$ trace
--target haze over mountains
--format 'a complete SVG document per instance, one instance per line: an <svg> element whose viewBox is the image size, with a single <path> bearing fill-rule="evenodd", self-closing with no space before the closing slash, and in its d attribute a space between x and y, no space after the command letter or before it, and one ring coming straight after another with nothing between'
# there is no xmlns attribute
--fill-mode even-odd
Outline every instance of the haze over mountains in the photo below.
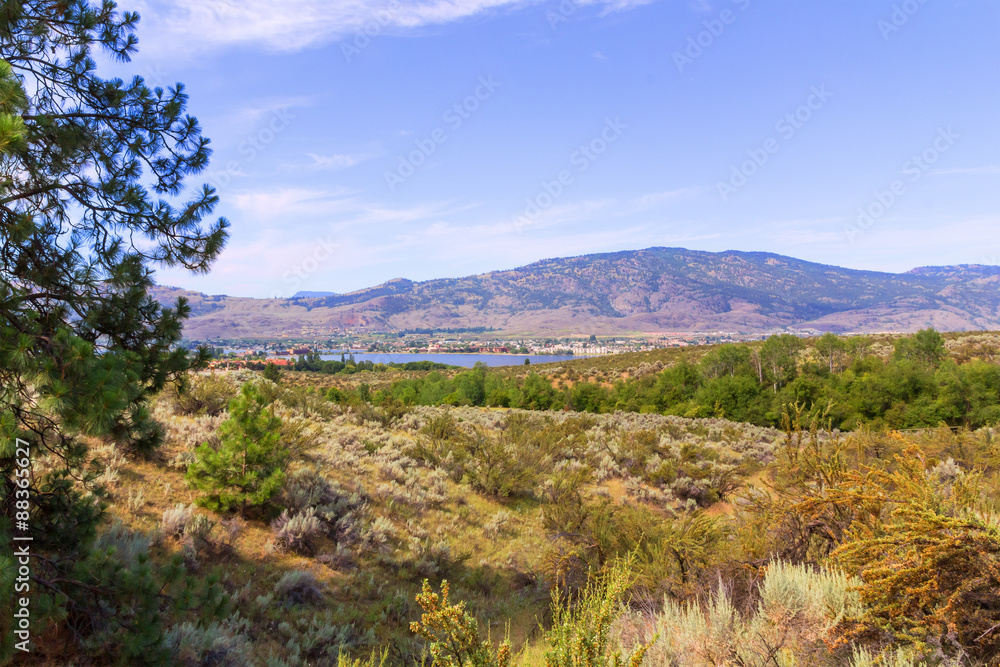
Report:
<svg viewBox="0 0 1000 667"><path fill-rule="evenodd" d="M193 312L184 329L188 339L328 336L347 329L369 331L487 327L502 335L554 336L592 334L628 334L682 331L764 332L784 329L844 332L912 331L931 326L940 330L1000 329L1000 267L976 265L919 268L900 274L846 269L763 252L708 252L656 247L647 249L543 260L515 269L459 278L415 282L401 278L351 293L274 299L213 296L162 286L153 291L162 304L171 305L181 296L188 296Z"/></svg>

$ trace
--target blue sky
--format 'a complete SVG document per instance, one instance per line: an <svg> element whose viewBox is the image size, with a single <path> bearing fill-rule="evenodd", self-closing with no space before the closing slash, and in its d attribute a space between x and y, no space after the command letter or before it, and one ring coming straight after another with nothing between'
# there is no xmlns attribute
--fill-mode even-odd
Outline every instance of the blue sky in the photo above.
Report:
<svg viewBox="0 0 1000 667"><path fill-rule="evenodd" d="M222 201L217 212L232 221L230 244L206 277L162 268L159 283L240 296L288 296L298 290L350 291L399 277L422 280L510 268L548 257L660 246L768 251L853 268L900 271L923 265L1000 262L1000 3L986 0L816 0L808 2L748 0L337 0L182 0L172 3L149 1L121 6L140 10L140 52L126 69L162 85L185 82L191 109L212 141L214 159L203 179L216 185Z"/></svg>

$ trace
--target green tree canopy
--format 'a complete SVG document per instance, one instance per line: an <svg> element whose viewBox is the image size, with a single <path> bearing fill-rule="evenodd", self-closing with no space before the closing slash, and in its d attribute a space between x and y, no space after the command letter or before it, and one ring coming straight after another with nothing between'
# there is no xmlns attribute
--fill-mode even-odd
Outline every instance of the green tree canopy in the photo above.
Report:
<svg viewBox="0 0 1000 667"><path fill-rule="evenodd" d="M829 372L833 373L835 368L839 369L840 358L843 355L847 348L845 341L831 332L826 332L815 342L815 349L822 359L828 364Z"/></svg>
<svg viewBox="0 0 1000 667"><path fill-rule="evenodd" d="M281 381L281 373L277 365L273 363L266 363L263 373L263 377L266 379L276 383Z"/></svg>
<svg viewBox="0 0 1000 667"><path fill-rule="evenodd" d="M937 366L946 354L944 337L934 329L922 329L912 336L898 339L895 343L894 357L898 359L907 359Z"/></svg>
<svg viewBox="0 0 1000 667"><path fill-rule="evenodd" d="M774 392L789 381L794 378L797 366L797 353L803 346L802 340L788 333L769 337L762 345L760 351L760 357L764 368L771 377Z"/></svg>

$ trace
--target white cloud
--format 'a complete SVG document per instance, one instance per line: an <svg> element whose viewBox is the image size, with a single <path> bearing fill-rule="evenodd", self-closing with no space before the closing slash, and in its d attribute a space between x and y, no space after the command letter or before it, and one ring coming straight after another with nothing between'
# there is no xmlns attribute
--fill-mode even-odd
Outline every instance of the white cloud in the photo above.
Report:
<svg viewBox="0 0 1000 667"><path fill-rule="evenodd" d="M604 6L601 14L602 17L614 12L625 11L638 7L650 4L655 0L591 0L587 2L580 2L580 4L596 4Z"/></svg>
<svg viewBox="0 0 1000 667"><path fill-rule="evenodd" d="M233 194L229 198L233 205L246 216L265 221L274 221L294 215L299 216L313 214L332 213L353 209L358 205L350 196L351 192L347 190L313 190L302 188L287 187L268 191L245 192Z"/></svg>
<svg viewBox="0 0 1000 667"><path fill-rule="evenodd" d="M374 156L367 153L322 155L315 153L308 153L307 155L312 161L306 168L317 170L338 169L346 168L357 164Z"/></svg>
<svg viewBox="0 0 1000 667"><path fill-rule="evenodd" d="M219 120L227 125L243 127L257 127L264 121L269 120L277 114L283 113L292 118L292 114L287 110L302 107L309 107L315 102L315 98L308 96L288 96L290 97L271 98L254 102L236 109Z"/></svg>
<svg viewBox="0 0 1000 667"><path fill-rule="evenodd" d="M292 52L355 34L364 29L370 35L449 23L499 9L516 9L537 4L543 0L285 0L276 3L266 0L179 0L169 3L159 0L147 0L138 4L143 21L139 33L144 52L177 53L179 45L192 52L234 45L256 45L275 51ZM648 4L654 0L591 0L579 3L604 7L600 15Z"/></svg>
<svg viewBox="0 0 1000 667"><path fill-rule="evenodd" d="M310 233L309 230L326 233L334 229L341 231L356 227L379 230L384 233L388 224L426 221L475 209L477 204L456 205L452 202L435 202L404 207L392 207L365 200L357 196L358 192L344 188L330 189L313 189L293 187L283 187L265 191L258 190L234 193L228 199L246 221L261 225L260 229L279 228L290 220L295 220L296 233Z"/></svg>
<svg viewBox="0 0 1000 667"><path fill-rule="evenodd" d="M367 26L370 33L451 22L500 7L526 5L526 0L426 0L418 3L387 0L288 0L273 2L265 0L178 0L169 4L161 2L150 3L142 13L145 29L139 34L146 51L171 44L184 44L192 51L235 45L256 45L275 51L295 51L353 34Z"/></svg>

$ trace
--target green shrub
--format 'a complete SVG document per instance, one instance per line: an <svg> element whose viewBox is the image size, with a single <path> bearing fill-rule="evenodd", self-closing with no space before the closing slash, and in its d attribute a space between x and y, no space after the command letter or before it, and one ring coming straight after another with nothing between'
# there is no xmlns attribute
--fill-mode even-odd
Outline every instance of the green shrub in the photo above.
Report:
<svg viewBox="0 0 1000 667"><path fill-rule="evenodd" d="M362 426L367 422L373 422L383 427L389 427L409 413L409 409L403 402L393 399L387 399L381 407L377 407L368 402L362 401L357 402L352 406L357 424Z"/></svg>
<svg viewBox="0 0 1000 667"><path fill-rule="evenodd" d="M178 409L182 414L191 415L209 415L214 416L222 413L230 402L237 394L237 390L224 376L210 375L206 376L195 376L188 386L181 386L175 389L174 401Z"/></svg>
<svg viewBox="0 0 1000 667"><path fill-rule="evenodd" d="M323 598L323 593L319 583L311 572L302 570L292 570L284 574L274 586L274 591L278 599L288 604L298 605L310 602L320 602Z"/></svg>
<svg viewBox="0 0 1000 667"><path fill-rule="evenodd" d="M451 440L459 436L461 432L456 421L450 412L444 412L430 418L423 427L420 432L428 437L433 441Z"/></svg>
<svg viewBox="0 0 1000 667"><path fill-rule="evenodd" d="M592 481L589 469L583 468L575 470L561 470L554 473L543 485L543 498L546 502L542 509L543 524L549 532L575 534L582 531L591 513L591 509L584 497L583 488Z"/></svg>
<svg viewBox="0 0 1000 667"><path fill-rule="evenodd" d="M588 571L601 569L609 562L632 554L638 585L648 593L670 592L682 596L698 591L704 574L712 564L721 559L726 529L722 521L698 511L671 518L642 505L616 504L607 499L588 501L567 482L564 488L546 485L547 493L558 493L556 503L543 506L543 522L546 528L561 540L548 553L543 569L555 584L571 593L586 581Z"/></svg>
<svg viewBox="0 0 1000 667"><path fill-rule="evenodd" d="M149 540L146 536L132 532L120 524L113 524L98 535L88 550L64 576L81 591L67 611L65 621L87 633L80 646L87 658L99 664L121 664L138 665L170 663L171 651L165 640L167 636L165 620L195 609L206 624L228 614L228 602L214 574L197 581L188 575L178 555L162 566L153 562L148 551ZM42 560L32 574L42 580L50 581L57 577L49 563ZM32 606L40 615L52 607L44 595L33 593Z"/></svg>
<svg viewBox="0 0 1000 667"><path fill-rule="evenodd" d="M338 664L353 664L344 659L344 650L374 641L374 635L370 630L362 634L358 633L352 624L339 624L335 622L333 614L328 610L323 613L278 623L278 633L285 641L284 648L288 665L332 664L336 660ZM373 664L373 660L363 664Z"/></svg>
<svg viewBox="0 0 1000 667"><path fill-rule="evenodd" d="M506 413L498 433L494 435L478 424L464 440L465 478L474 489L495 497L507 497L523 495L533 490L538 476L552 469L554 455L560 448L558 429L554 428L549 420L532 419L523 413Z"/></svg>
<svg viewBox="0 0 1000 667"><path fill-rule="evenodd" d="M247 635L249 624L248 620L235 615L225 621L202 624L183 622L172 627L165 633L164 644L172 653L171 664L187 667L198 667L211 664L220 667L242 667L251 663L252 649L251 643Z"/></svg>
<svg viewBox="0 0 1000 667"><path fill-rule="evenodd" d="M278 548L303 554L312 554L317 540L324 532L323 524L317 516L315 509L310 507L300 513L290 513L287 509L276 519L272 522L271 526L275 534L275 544Z"/></svg>
<svg viewBox="0 0 1000 667"><path fill-rule="evenodd" d="M506 497L520 495L533 488L538 470L532 456L518 447L516 443L503 435L491 436L485 429L477 426L465 443L468 454L466 477L473 488L487 495L498 497Z"/></svg>

